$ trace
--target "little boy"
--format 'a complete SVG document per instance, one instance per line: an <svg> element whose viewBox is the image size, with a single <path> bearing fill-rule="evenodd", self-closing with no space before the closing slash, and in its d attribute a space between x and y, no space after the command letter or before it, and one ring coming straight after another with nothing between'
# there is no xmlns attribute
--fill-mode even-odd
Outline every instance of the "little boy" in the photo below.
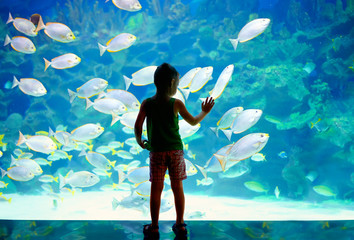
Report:
<svg viewBox="0 0 354 240"><path fill-rule="evenodd" d="M150 179L151 183L150 206L150 211L152 223L144 226L144 236L159 236L159 229L158 224L161 196L164 185L164 178L166 170L168 169L171 182L171 186L174 196L176 212L176 222L172 228L177 236L186 236L187 232L183 217L184 213L185 201L182 180L187 178L184 158L183 153L183 146L181 138L179 134L178 113L191 125L197 125L210 112L214 105L214 101L211 97L206 99L202 104L202 111L195 117L188 112L183 102L173 97L176 93L179 82L179 74L174 67L167 63L162 63L156 70L154 74L154 83L156 87L156 95L143 101L141 105L139 113L135 123L135 135L137 143L143 148L150 150ZM147 119L147 126L148 140L142 140L142 128L145 118Z"/></svg>

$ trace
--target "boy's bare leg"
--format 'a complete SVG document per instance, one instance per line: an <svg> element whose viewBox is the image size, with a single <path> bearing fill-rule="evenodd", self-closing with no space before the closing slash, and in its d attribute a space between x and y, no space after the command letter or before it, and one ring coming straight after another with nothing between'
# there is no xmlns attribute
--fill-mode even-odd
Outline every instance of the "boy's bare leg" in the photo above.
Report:
<svg viewBox="0 0 354 240"><path fill-rule="evenodd" d="M150 204L150 211L152 222L152 226L158 226L159 214L161 200L161 196L164 185L164 181L160 181L162 182L152 182L151 185Z"/></svg>
<svg viewBox="0 0 354 240"><path fill-rule="evenodd" d="M177 180L171 180L171 187L174 194L175 205L176 211L176 224L183 224L184 222L184 216L185 200L183 188L183 184L181 180L175 181Z"/></svg>

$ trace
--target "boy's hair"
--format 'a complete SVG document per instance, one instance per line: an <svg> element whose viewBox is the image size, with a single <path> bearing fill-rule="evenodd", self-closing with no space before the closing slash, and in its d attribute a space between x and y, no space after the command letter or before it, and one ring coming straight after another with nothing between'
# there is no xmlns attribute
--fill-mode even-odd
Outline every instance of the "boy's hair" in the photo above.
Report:
<svg viewBox="0 0 354 240"><path fill-rule="evenodd" d="M157 68L154 74L154 83L157 89L167 89L171 86L171 82L173 78L177 78L178 74L177 70L171 65L167 63L164 63L157 67Z"/></svg>

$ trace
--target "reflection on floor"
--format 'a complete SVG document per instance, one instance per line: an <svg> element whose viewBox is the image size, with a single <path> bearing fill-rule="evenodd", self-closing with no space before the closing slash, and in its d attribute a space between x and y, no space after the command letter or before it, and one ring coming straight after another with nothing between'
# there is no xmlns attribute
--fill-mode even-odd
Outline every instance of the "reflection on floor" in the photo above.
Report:
<svg viewBox="0 0 354 240"><path fill-rule="evenodd" d="M239 240L246 239L303 240L322 239L351 240L354 235L354 221L251 221L187 221L188 229L188 239L195 240L215 239L230 240L235 239ZM0 220L0 240L15 239L19 239L73 240L88 239L86 240L109 239L143 239L142 229L144 224L149 223L146 221L58 221ZM160 221L160 239L175 239L175 236L171 229L173 221Z"/></svg>

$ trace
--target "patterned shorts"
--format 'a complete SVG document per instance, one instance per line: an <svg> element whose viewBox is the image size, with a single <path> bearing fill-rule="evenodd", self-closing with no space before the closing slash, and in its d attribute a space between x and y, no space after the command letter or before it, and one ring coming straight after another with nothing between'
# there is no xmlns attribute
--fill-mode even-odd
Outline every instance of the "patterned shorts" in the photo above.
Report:
<svg viewBox="0 0 354 240"><path fill-rule="evenodd" d="M154 182L164 181L165 175L167 168L171 180L183 180L187 178L186 171L186 167L184 159L184 154L183 150L171 150L173 151L159 152L150 152L150 177L149 181Z"/></svg>

